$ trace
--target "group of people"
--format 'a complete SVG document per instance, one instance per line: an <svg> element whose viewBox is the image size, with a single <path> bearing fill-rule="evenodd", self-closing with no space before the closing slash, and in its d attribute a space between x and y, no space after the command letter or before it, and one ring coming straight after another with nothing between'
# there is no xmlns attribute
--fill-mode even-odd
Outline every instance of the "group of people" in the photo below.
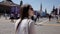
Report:
<svg viewBox="0 0 60 34"><path fill-rule="evenodd" d="M20 18L16 21L15 26L15 34L36 34L35 25L34 27L35 23L35 20L33 20L37 17L34 15L34 11L31 5L29 4L25 4L21 6L20 9Z"/></svg>
<svg viewBox="0 0 60 34"><path fill-rule="evenodd" d="M51 16L53 15L49 15L49 20L50 22L52 18L56 18L57 23L59 23L59 16L57 15Z"/></svg>
<svg viewBox="0 0 60 34"><path fill-rule="evenodd" d="M11 19L11 22L14 22L15 19L19 19L20 18L20 14L14 14L13 11L10 15L10 18L8 19Z"/></svg>

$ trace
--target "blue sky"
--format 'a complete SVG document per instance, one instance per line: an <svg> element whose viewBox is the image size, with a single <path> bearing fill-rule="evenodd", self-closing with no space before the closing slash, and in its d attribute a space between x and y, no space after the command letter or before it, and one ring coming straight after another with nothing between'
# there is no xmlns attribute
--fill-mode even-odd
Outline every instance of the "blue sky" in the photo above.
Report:
<svg viewBox="0 0 60 34"><path fill-rule="evenodd" d="M57 8L58 7L60 6L60 0L23 0L24 5L25 4L28 3L26 4L31 4L35 11L36 10L40 10L40 6L42 2L42 6L43 12L46 8L48 13L50 13L52 10L54 4ZM20 2L20 0L12 0L14 3L19 4ZM0 0L1 1L3 0Z"/></svg>

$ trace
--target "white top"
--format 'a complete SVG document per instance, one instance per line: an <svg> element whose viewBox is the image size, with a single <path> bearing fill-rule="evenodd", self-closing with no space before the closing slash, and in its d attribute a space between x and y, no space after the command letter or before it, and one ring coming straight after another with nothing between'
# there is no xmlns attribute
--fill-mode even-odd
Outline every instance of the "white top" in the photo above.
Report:
<svg viewBox="0 0 60 34"><path fill-rule="evenodd" d="M28 31L30 32L29 34L36 34L34 28L34 22L30 19L23 19L19 26L17 31L16 34L28 34ZM20 21L20 20L19 18L15 24L15 29L17 25ZM29 30L28 30L28 26L29 26ZM28 23L29 23L29 24L28 25Z"/></svg>

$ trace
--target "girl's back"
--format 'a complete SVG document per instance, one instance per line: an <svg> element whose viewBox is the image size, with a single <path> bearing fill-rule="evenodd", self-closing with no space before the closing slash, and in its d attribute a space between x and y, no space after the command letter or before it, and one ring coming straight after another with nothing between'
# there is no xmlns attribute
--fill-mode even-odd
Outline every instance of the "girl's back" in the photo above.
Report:
<svg viewBox="0 0 60 34"><path fill-rule="evenodd" d="M28 34L28 32L32 33L32 29L31 28L35 29L32 27L35 27L31 25L35 25L31 23L35 23L30 19L23 19L18 28L17 33L18 34ZM16 25L18 21L21 22L19 21L21 20L17 20ZM29 26L29 30L28 28Z"/></svg>

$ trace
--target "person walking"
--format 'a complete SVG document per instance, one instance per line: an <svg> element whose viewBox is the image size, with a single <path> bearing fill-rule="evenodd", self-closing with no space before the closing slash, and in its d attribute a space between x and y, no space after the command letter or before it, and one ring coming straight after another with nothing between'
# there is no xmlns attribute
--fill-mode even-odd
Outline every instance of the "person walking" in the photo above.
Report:
<svg viewBox="0 0 60 34"><path fill-rule="evenodd" d="M33 11L31 10L32 6L28 4L24 4L26 5L22 5L20 8L20 19L17 20L15 24L15 31L16 29L15 34L36 34L35 25L34 27L35 24L33 20L31 18L32 14L33 16Z"/></svg>
<svg viewBox="0 0 60 34"><path fill-rule="evenodd" d="M49 15L49 21L51 21L51 15Z"/></svg>
<svg viewBox="0 0 60 34"><path fill-rule="evenodd" d="M11 22L14 22L14 14L12 12L10 16Z"/></svg>
<svg viewBox="0 0 60 34"><path fill-rule="evenodd" d="M57 14L56 16L55 16L57 20L56 19L57 23L59 23L58 16Z"/></svg>

